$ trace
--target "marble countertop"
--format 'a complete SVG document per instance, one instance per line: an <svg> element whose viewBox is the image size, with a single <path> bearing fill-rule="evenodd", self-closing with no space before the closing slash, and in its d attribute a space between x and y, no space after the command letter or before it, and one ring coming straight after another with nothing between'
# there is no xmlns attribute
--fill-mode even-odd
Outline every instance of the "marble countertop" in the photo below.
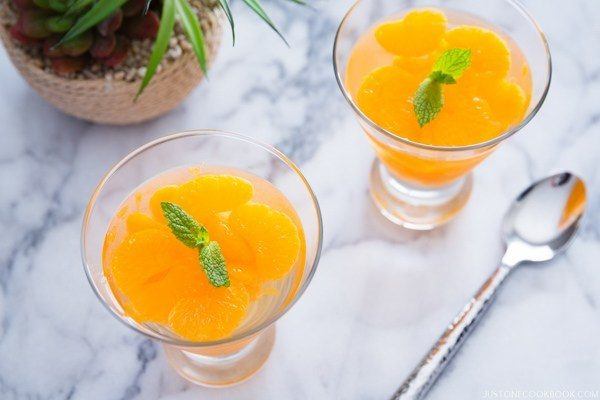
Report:
<svg viewBox="0 0 600 400"><path fill-rule="evenodd" d="M367 195L367 177L373 153L337 88L331 66L331 46L335 29L350 0L317 2L317 12L273 1L266 4L292 44L289 50L237 1L234 5L239 35L235 49L225 42L209 82L201 85L181 107L157 121L125 128L98 126L67 117L44 102L26 84L0 50L0 122L0 228L0 399L97 399L385 399L390 395L497 263L502 250L498 233L502 214L513 197L532 180L565 169L581 174L589 186L589 212L578 238L566 254L550 266L519 269L500 294L494 308L432 390L430 399L479 399L501 390L592 390L600 397L600 177L598 166L600 150L600 5L597 1L527 0L526 4L549 35L555 74L547 101L534 121L500 148L476 171L473 198L462 214L450 225L429 233L412 233L392 226L377 214ZM79 243L82 212L93 189L108 168L133 149L166 133L200 127L210 127L243 133L277 145L302 167L317 194L325 217L324 253L315 277L301 301L278 323L277 345L264 369L250 381L229 389L206 389L188 384L170 369L161 348L113 319L92 294L81 267Z"/></svg>

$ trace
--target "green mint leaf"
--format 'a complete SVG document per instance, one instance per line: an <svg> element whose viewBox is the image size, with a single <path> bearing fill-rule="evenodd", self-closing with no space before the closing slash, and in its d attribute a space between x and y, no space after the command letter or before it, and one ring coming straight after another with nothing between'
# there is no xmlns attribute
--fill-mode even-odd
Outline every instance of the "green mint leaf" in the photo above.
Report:
<svg viewBox="0 0 600 400"><path fill-rule="evenodd" d="M471 64L471 49L454 48L446 51L437 59L434 65L433 70L434 73L438 71L445 75L448 75L455 80L459 78L463 73Z"/></svg>
<svg viewBox="0 0 600 400"><path fill-rule="evenodd" d="M441 83L430 78L426 78L416 91L413 101L413 106L420 128L434 119L441 110L443 105L443 99Z"/></svg>
<svg viewBox="0 0 600 400"><path fill-rule="evenodd" d="M218 243L213 240L201 248L200 253L200 260L204 270L211 284L216 287L221 287L223 286L228 287L230 284L229 277L227 272L225 260Z"/></svg>
<svg viewBox="0 0 600 400"><path fill-rule="evenodd" d="M435 71L430 74L429 78L440 83L447 84L454 84L458 81L452 76L448 74L446 74L440 71Z"/></svg>
<svg viewBox="0 0 600 400"><path fill-rule="evenodd" d="M197 222L179 206L175 204L167 202L162 202L161 207L164 215L167 220L168 225L172 232L182 243L191 248L196 248L206 244L209 240L209 238L207 230Z"/></svg>
<svg viewBox="0 0 600 400"><path fill-rule="evenodd" d="M436 117L443 107L444 101L442 90L442 84L455 84L457 80L471 64L471 49L452 48L446 51L437 59L431 73L420 85L416 91L413 100L413 108L419 124L421 128L426 124L430 122Z"/></svg>

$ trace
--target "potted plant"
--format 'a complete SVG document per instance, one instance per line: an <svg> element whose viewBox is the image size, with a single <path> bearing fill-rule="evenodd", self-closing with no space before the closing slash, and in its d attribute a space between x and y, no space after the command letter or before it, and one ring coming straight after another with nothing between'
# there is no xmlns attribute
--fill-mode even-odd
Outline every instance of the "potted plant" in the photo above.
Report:
<svg viewBox="0 0 600 400"><path fill-rule="evenodd" d="M222 34L222 20L228 19L235 42L234 22L227 0L0 0L0 36L13 63L28 82L42 97L66 113L93 122L122 125L140 122L162 115L177 106L202 79L216 55ZM242 0L246 5L281 36L277 29L257 0ZM302 0L288 0L302 4Z"/></svg>

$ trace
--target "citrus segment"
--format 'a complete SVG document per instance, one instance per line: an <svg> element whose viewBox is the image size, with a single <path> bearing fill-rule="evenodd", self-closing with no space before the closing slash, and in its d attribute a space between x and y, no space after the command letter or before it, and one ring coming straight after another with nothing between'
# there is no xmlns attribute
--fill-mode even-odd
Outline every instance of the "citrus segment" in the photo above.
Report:
<svg viewBox="0 0 600 400"><path fill-rule="evenodd" d="M237 233L233 231L228 221L229 213L218 213L205 220L205 225L210 235L211 239L220 243L223 254L228 264L247 265L254 263L254 256L252 250L244 239Z"/></svg>
<svg viewBox="0 0 600 400"><path fill-rule="evenodd" d="M509 70L511 61L510 52L505 42L495 33L487 29L473 26L459 26L446 32L445 38L448 48L463 48L471 50L471 66L466 70L461 78L467 80L473 78L479 79L486 78L500 79L506 76Z"/></svg>
<svg viewBox="0 0 600 400"><path fill-rule="evenodd" d="M418 130L418 124L413 111L412 96L418 87L420 79L400 68L395 66L386 66L377 69L367 76L360 88L357 97L357 102L361 110L378 125L384 128L403 135L409 130L414 131Z"/></svg>
<svg viewBox="0 0 600 400"><path fill-rule="evenodd" d="M418 57L404 56L396 56L393 61L393 65L400 68L413 75L419 76L423 79L427 76L432 69L437 59L441 56L443 52L441 48L439 48L427 54Z"/></svg>
<svg viewBox="0 0 600 400"><path fill-rule="evenodd" d="M253 195L253 185L245 179L230 175L203 175L180 186L180 194L183 198L185 204L196 209L200 208L213 212L230 211L236 207L249 201Z"/></svg>
<svg viewBox="0 0 600 400"><path fill-rule="evenodd" d="M380 45L393 54L413 57L414 56L422 56L434 50L440 43L445 33L447 20L444 14L435 10L424 9L412 11L406 14L402 20L382 24L376 29L375 34L376 38Z"/></svg>
<svg viewBox="0 0 600 400"><path fill-rule="evenodd" d="M149 229L163 229L167 226L160 223L156 220L145 214L140 212L134 212L127 217L126 224L128 233L133 233L144 230Z"/></svg>
<svg viewBox="0 0 600 400"><path fill-rule="evenodd" d="M162 209L161 204L163 202L170 202L176 204L181 205L181 198L179 194L179 187L176 185L169 185L160 188L154 193L150 199L149 203L149 207L153 217L160 221L166 222Z"/></svg>
<svg viewBox="0 0 600 400"><path fill-rule="evenodd" d="M254 267L233 265L229 269L229 275L232 282L236 282L240 285L244 286L248 293L251 301L257 299L262 293L262 281L258 275Z"/></svg>
<svg viewBox="0 0 600 400"><path fill-rule="evenodd" d="M257 271L263 279L280 279L290 271L298 256L300 249L300 241L298 229L292 220L284 213L274 210L267 205L254 203L248 203L235 209L229 217L229 222L232 229L247 241L254 252Z"/></svg>
<svg viewBox="0 0 600 400"><path fill-rule="evenodd" d="M116 287L127 308L134 310L134 314L143 321L154 321L159 322L166 321L169 312L179 295L184 295L187 287L193 287L197 284L201 286L203 279L198 264L196 252L180 243L175 237L165 230L147 229L128 235L122 243L117 247L109 264L107 274L110 280ZM194 286L188 284L194 281Z"/></svg>
<svg viewBox="0 0 600 400"><path fill-rule="evenodd" d="M525 93L521 87L514 83L503 80L495 84L481 89L482 95L487 101L495 118L501 123L504 129L516 124L523 119L526 111L527 101Z"/></svg>
<svg viewBox="0 0 600 400"><path fill-rule="evenodd" d="M458 85L448 85L449 90L445 90L445 105L436 118L420 130L421 135L419 141L424 143L442 146L456 146L467 145L486 141L495 137L502 131L502 125L493 118L490 106L487 101L477 96L465 94Z"/></svg>
<svg viewBox="0 0 600 400"><path fill-rule="evenodd" d="M232 334L245 317L249 304L250 299L247 290L242 286L232 286L225 288L217 288L209 287L203 295L179 299L171 311L168 318L168 323L173 332L189 340L196 341L211 341L221 339Z"/></svg>

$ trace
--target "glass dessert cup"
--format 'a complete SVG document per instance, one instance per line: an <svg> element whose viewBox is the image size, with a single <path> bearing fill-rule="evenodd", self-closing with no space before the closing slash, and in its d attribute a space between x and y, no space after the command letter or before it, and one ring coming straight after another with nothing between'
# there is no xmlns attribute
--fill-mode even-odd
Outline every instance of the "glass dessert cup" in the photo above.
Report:
<svg viewBox="0 0 600 400"><path fill-rule="evenodd" d="M404 0L359 0L347 12L337 31L333 52L333 61L336 78L339 86L376 153L370 176L370 192L376 206L385 217L394 223L410 229L421 230L432 229L451 220L467 203L473 184L471 170L481 162L502 142L525 126L539 110L547 94L551 77L551 63L549 50L545 36L533 19L518 2L511 0L492 0L484 2L476 0L447 0L443 1L421 0L412 1ZM399 19L413 8L436 7L464 23L491 29L509 42L517 45L528 64L532 83L529 106L522 120L491 140L475 144L456 146L439 146L415 142L383 128L371 120L360 108L355 100L349 81L347 68L355 46L362 36L378 23ZM376 67L371 59L364 63Z"/></svg>
<svg viewBox="0 0 600 400"><path fill-rule="evenodd" d="M138 332L162 343L168 360L174 369L182 376L193 383L213 387L229 386L243 381L256 373L266 361L274 344L275 334L275 323L300 298L314 275L321 251L322 235L322 222L320 210L315 196L303 175L293 163L275 148L240 135L211 130L198 130L171 135L152 142L132 152L115 166L102 180L94 192L85 212L82 231L82 256L86 275L93 290L104 306L121 322ZM249 173L268 181L283 193L295 210L303 229L306 249L305 261L290 272L290 278L277 294L258 298L248 311L247 317L231 337L209 342L195 342L183 339L159 324L153 323L139 323L126 313L111 289L103 269L102 257L106 234L112 219L126 198L144 183L162 173L188 166L199 167L203 165L220 168L231 168Z"/></svg>

